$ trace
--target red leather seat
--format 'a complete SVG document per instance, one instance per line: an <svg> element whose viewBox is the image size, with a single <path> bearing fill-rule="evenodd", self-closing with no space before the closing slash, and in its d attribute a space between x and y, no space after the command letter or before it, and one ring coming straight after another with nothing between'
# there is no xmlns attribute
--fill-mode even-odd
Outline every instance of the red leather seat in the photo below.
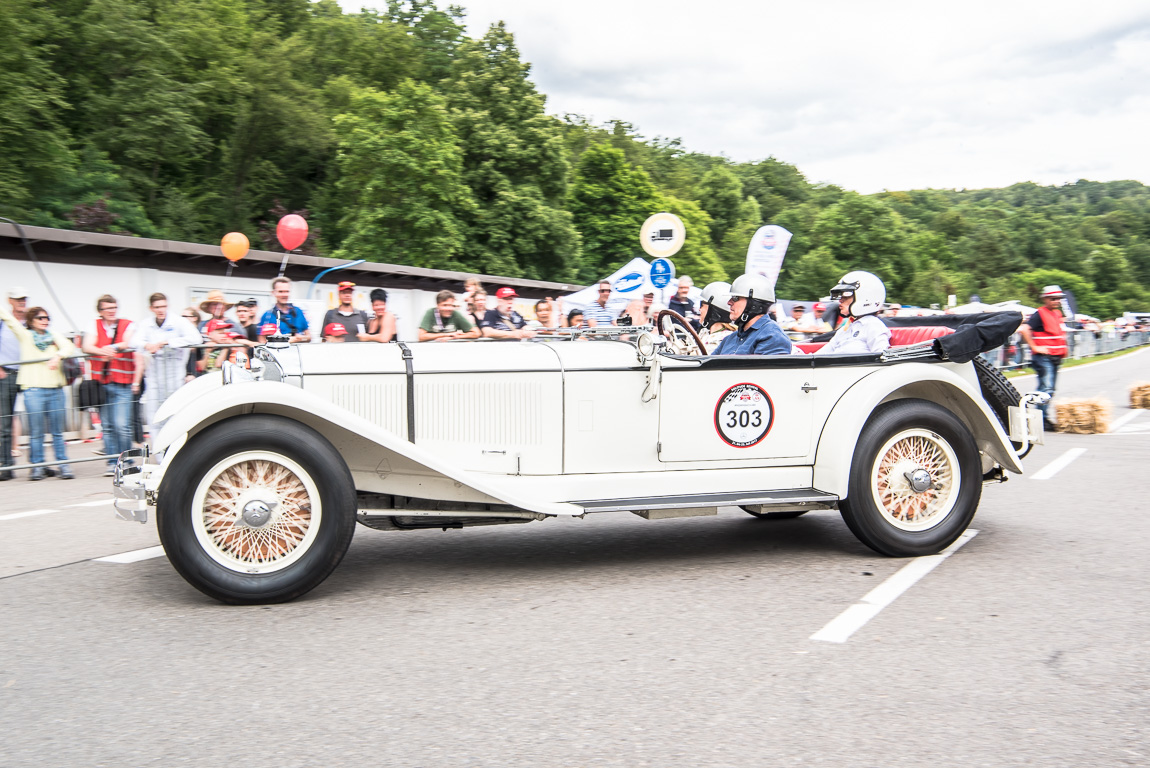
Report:
<svg viewBox="0 0 1150 768"><path fill-rule="evenodd" d="M819 349L825 346L826 342L808 342L804 343L796 343L793 345L806 354L811 354L815 352Z"/></svg>
<svg viewBox="0 0 1150 768"><path fill-rule="evenodd" d="M891 328L891 335L890 342L891 346L901 346L914 344L951 334L953 329L943 326L919 326L917 327L903 327Z"/></svg>

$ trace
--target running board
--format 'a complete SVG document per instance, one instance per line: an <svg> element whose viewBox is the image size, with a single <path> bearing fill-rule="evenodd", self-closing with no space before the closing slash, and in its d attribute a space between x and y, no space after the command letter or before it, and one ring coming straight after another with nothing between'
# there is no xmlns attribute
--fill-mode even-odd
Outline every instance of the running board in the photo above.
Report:
<svg viewBox="0 0 1150 768"><path fill-rule="evenodd" d="M721 506L749 506L756 512L767 511L833 509L839 500L838 496L808 488L784 490L731 492L666 496L655 496L600 500L574 501L569 503L582 507L585 512L645 511L687 509L709 510ZM710 512L700 512L697 514L714 514ZM662 516L652 514L652 518Z"/></svg>

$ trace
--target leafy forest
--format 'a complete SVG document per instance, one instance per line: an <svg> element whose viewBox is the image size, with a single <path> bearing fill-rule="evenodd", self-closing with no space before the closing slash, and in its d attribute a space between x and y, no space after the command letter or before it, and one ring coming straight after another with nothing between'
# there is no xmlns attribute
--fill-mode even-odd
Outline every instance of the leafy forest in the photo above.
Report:
<svg viewBox="0 0 1150 768"><path fill-rule="evenodd" d="M762 223L780 224L795 233L777 290L781 296L819 297L848 269L870 269L886 279L891 300L923 306L977 293L985 301L1034 298L1043 284L1054 282L1075 291L1082 311L1101 317L1150 308L1150 188L1134 181L1076 183L1052 188L1023 182L1005 189L900 191L866 195L806 180L798 168L772 156L748 163L689 151L678 139L646 137L622 118L599 124L579 115L551 116L506 26L496 24L476 39L465 34L465 10L427 0L388 3L386 10L347 13L331 0L3 0L0 19L8 37L0 50L0 213L23 223L211 243L235 229L273 250L275 220L287 211L305 214L313 230L305 249L324 255L481 273L586 283L640 254L637 233L646 216L664 209L678 214L688 226L687 244L674 261L699 284L740 274L751 235Z"/></svg>

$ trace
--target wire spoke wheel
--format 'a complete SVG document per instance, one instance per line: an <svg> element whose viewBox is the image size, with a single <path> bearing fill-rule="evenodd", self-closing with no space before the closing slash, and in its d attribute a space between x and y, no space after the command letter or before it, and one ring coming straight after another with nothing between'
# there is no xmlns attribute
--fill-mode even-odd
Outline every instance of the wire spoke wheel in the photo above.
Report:
<svg viewBox="0 0 1150 768"><path fill-rule="evenodd" d="M304 555L315 540L323 516L320 495L310 475L293 460L281 454L265 451L246 451L222 460L206 472L193 495L191 513L196 538L211 559L228 569L244 573L270 573L287 567Z"/></svg>
<svg viewBox="0 0 1150 768"><path fill-rule="evenodd" d="M871 489L875 505L889 524L906 531L922 531L933 527L943 521L955 506L962 474L955 452L947 441L934 432L923 429L906 429L892 436L877 453L871 473Z"/></svg>

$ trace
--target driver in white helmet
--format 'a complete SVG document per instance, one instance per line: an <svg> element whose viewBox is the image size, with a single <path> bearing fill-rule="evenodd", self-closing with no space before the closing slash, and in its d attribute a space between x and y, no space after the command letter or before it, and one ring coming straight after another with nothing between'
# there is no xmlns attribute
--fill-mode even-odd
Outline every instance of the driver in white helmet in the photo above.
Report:
<svg viewBox="0 0 1150 768"><path fill-rule="evenodd" d="M877 354L890 347L890 329L876 316L883 308L886 296L885 284L876 275L863 271L852 271L843 277L831 291L831 298L839 301L839 315L847 319L828 343L818 350L815 354Z"/></svg>
<svg viewBox="0 0 1150 768"><path fill-rule="evenodd" d="M724 338L713 353L717 355L788 355L793 353L793 344L775 321L768 314L769 307L775 302L774 286L768 279L760 275L747 273L737 278L731 286L729 302L731 320L737 325L737 330Z"/></svg>
<svg viewBox="0 0 1150 768"><path fill-rule="evenodd" d="M711 282L703 288L700 299L699 314L702 326L699 335L708 354L713 354L722 340L735 331L735 327L730 321L729 301L731 285L725 282Z"/></svg>

